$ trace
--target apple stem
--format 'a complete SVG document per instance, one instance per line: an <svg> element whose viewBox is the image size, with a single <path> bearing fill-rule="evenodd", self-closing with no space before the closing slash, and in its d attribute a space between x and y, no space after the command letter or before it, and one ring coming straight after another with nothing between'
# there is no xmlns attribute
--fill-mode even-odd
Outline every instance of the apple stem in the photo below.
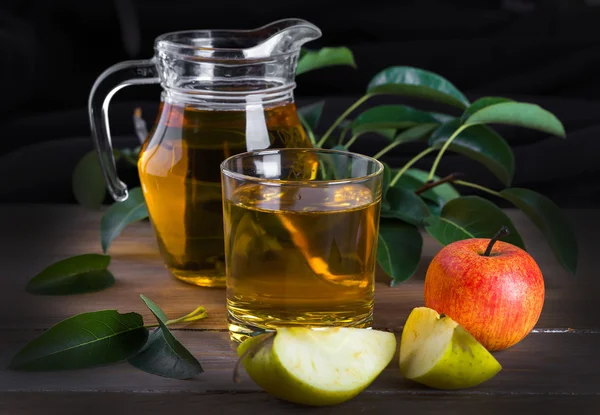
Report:
<svg viewBox="0 0 600 415"><path fill-rule="evenodd" d="M233 383L240 383L240 377L239 373L241 364L244 359L250 354L255 355L259 350L261 348L265 345L268 340L275 336L276 332L277 331L273 331L263 335L265 336L262 339L252 346L247 349L238 359L235 366L233 374Z"/></svg>
<svg viewBox="0 0 600 415"><path fill-rule="evenodd" d="M509 229L505 226L502 226L500 229L494 236L490 241L485 252L484 252L483 256L490 256L492 250L495 243L501 238L509 235L510 233Z"/></svg>

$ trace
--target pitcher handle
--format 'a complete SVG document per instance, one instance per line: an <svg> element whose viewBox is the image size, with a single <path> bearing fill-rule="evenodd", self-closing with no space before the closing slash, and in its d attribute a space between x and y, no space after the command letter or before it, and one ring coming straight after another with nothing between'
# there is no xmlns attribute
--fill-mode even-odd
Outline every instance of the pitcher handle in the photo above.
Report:
<svg viewBox="0 0 600 415"><path fill-rule="evenodd" d="M100 165L110 194L115 201L125 201L128 196L127 186L118 177L113 151L108 116L108 109L111 99L115 93L126 86L159 83L158 71L153 58L149 60L137 60L121 62L108 68L98 77L93 86L88 101L88 110L92 135L99 158Z"/></svg>

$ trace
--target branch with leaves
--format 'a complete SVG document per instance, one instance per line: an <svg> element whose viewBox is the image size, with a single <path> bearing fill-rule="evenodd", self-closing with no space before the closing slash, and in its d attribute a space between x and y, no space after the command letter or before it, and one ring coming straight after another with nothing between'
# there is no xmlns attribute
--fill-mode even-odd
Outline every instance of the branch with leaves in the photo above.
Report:
<svg viewBox="0 0 600 415"><path fill-rule="evenodd" d="M423 150L401 167L392 169L386 164L379 239L378 263L391 278L393 286L411 277L417 269L421 255L423 230L444 245L463 239L478 237L490 238L499 227L506 223L510 231L508 241L526 250L524 242L508 216L492 202L479 196L461 196L455 185L474 188L497 198L505 199L521 210L543 233L560 264L572 274L576 274L578 251L577 241L573 228L565 214L547 197L528 189L510 187L516 166L513 151L504 138L487 124L504 124L533 129L564 138L565 132L561 122L551 113L535 104L514 101L504 97L483 97L472 103L448 80L434 73L411 67L401 66L385 69L374 77L368 85L366 93L338 117L320 137L316 131L325 102L316 103L299 110L304 125L319 147L347 150L365 133L376 133L388 139L390 143L374 155L378 160L398 146L411 142L423 143ZM436 175L439 165L449 150L479 162L489 170L505 186L500 190L493 190L478 184L458 179L460 171L442 179ZM376 95L395 95L434 101L463 112L457 117L442 113L424 111L405 105L381 105L369 108L360 113L352 120L348 118L363 104ZM413 167L418 161L431 154L436 155L429 171L424 171Z"/></svg>
<svg viewBox="0 0 600 415"><path fill-rule="evenodd" d="M174 324L190 322L205 318L207 314L202 306L190 313L174 320L168 320L162 309L146 296L140 296L156 319L157 324L145 325L141 315L133 312L121 314L114 310L105 310L78 314L58 323L30 342L13 357L8 368L19 371L51 371L80 369L118 363L126 361L133 366L148 373L165 377L179 379L189 379L203 372L201 364L173 335L167 326ZM151 332L147 329L157 327Z"/></svg>

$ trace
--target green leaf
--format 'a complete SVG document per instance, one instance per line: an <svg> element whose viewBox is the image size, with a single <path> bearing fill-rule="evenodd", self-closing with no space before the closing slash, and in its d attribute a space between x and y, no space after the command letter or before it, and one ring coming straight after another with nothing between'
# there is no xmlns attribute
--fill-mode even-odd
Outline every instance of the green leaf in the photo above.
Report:
<svg viewBox="0 0 600 415"><path fill-rule="evenodd" d="M364 134L371 133L377 134L389 140L393 140L397 133L397 129L393 128L387 128L389 129L381 128L383 129L362 130L364 131L356 132L352 132L355 137L360 136ZM352 144L349 139L348 143ZM356 140L353 141L356 142Z"/></svg>
<svg viewBox="0 0 600 415"><path fill-rule="evenodd" d="M504 241L525 249L525 245L520 235L509 217L499 208L491 202L478 196L463 196L447 202L442 209L440 218L432 216L427 220L431 223L426 228L427 232L442 244L447 245L458 240L473 238L492 238L503 225L509 229L510 233L507 237L503 238Z"/></svg>
<svg viewBox="0 0 600 415"><path fill-rule="evenodd" d="M385 138L389 140L393 140L397 133L397 129L393 128L383 128L381 129L377 129L361 131L360 134L366 133L370 132L378 134Z"/></svg>
<svg viewBox="0 0 600 415"><path fill-rule="evenodd" d="M413 67L403 66L397 66L385 69L376 75L370 82L367 89L367 93L394 94L415 97L424 99L428 99L464 109L470 105L469 100L449 81L443 77L435 73Z"/></svg>
<svg viewBox="0 0 600 415"><path fill-rule="evenodd" d="M515 161L513 151L505 139L489 127L482 125L474 125L460 132L458 136L453 140L449 147L450 150L464 155L482 164L492 172L504 185L509 186L514 175L515 165ZM448 139L456 130L460 125L460 120L454 120L439 127L431 136L429 140L430 147L441 148Z"/></svg>
<svg viewBox="0 0 600 415"><path fill-rule="evenodd" d="M447 245L453 242L460 240L472 238L475 236L466 229L455 223L445 218L440 213L440 216L434 216L429 219L428 224L425 229L431 236L443 245Z"/></svg>
<svg viewBox="0 0 600 415"><path fill-rule="evenodd" d="M509 188L501 191L500 195L512 203L526 214L530 219L542 232L546 238L555 256L565 269L574 275L577 269L578 255L578 243L576 235L571 223L565 214L547 197L530 190L521 188Z"/></svg>
<svg viewBox="0 0 600 415"><path fill-rule="evenodd" d="M420 124L413 127L407 129L395 136L392 141L395 142L406 143L420 140L425 138L429 136L433 131L437 129L439 125L435 123L426 123L424 124Z"/></svg>
<svg viewBox="0 0 600 415"><path fill-rule="evenodd" d="M26 286L26 291L33 294L56 295L62 295L98 291L113 285L115 281L114 277L111 272L107 270L111 258L109 256L97 254L84 254L59 261L49 266L30 280Z"/></svg>
<svg viewBox="0 0 600 415"><path fill-rule="evenodd" d="M507 98L501 97L484 97L479 99L474 102L466 109L461 117L461 122L465 121L472 115L476 112L486 107L497 104L501 103L510 102L515 102L512 100Z"/></svg>
<svg viewBox="0 0 600 415"><path fill-rule="evenodd" d="M146 218L149 216L146 203L141 188L138 187L130 190L128 198L125 201L112 204L105 212L101 220L101 241L103 252L106 253L111 243L122 231L126 226L132 223Z"/></svg>
<svg viewBox="0 0 600 415"><path fill-rule="evenodd" d="M429 210L430 214L434 216L439 217L441 216L441 212L442 206L436 203L429 200L425 200L425 202ZM430 222L430 220L428 217L428 222Z"/></svg>
<svg viewBox="0 0 600 415"><path fill-rule="evenodd" d="M388 218L393 218L400 219L416 226L424 226L426 218L429 216L429 209L422 199L412 191L408 189L400 187L392 187L387 190L386 198L389 205L388 209L381 209L381 217Z"/></svg>
<svg viewBox="0 0 600 415"><path fill-rule="evenodd" d="M370 131L385 129L403 129L426 123L440 123L452 118L444 115L421 111L405 105L381 105L369 109L357 116L352 125L353 134Z"/></svg>
<svg viewBox="0 0 600 415"><path fill-rule="evenodd" d="M421 257L422 247L422 236L418 229L414 226L398 220L388 219L381 219L378 239L377 260L382 269L392 278L392 286L402 282L413 276L418 266Z"/></svg>
<svg viewBox="0 0 600 415"><path fill-rule="evenodd" d="M459 193L450 183L444 183L425 192L420 195L423 198L438 204L441 208L447 201L460 197ZM427 182L428 172L415 168L411 168L402 175L395 185L395 187L403 187L415 191L419 189ZM440 179L437 175L432 178L435 181ZM392 178L396 172L392 171Z"/></svg>
<svg viewBox="0 0 600 415"><path fill-rule="evenodd" d="M77 202L87 208L96 209L101 206L105 199L107 189L104 177L101 169L96 149L87 153L80 159L75 168L72 175L72 191Z"/></svg>
<svg viewBox="0 0 600 415"><path fill-rule="evenodd" d="M154 302L147 297L141 293L140 297L159 322L160 323L161 322L166 324L168 320L167 316L166 315L162 309Z"/></svg>
<svg viewBox="0 0 600 415"><path fill-rule="evenodd" d="M533 104L516 102L506 102L485 107L475 112L465 120L465 124L482 124L493 123L513 125L528 128L534 129L564 138L566 135L563 125L553 114L537 105Z"/></svg>
<svg viewBox="0 0 600 415"><path fill-rule="evenodd" d="M326 67L344 65L356 68L356 64L351 50L346 47L325 47L316 51L304 49L304 51L298 63L297 67L296 74L300 75L306 72Z"/></svg>
<svg viewBox="0 0 600 415"><path fill-rule="evenodd" d="M131 356L143 347L148 337L148 331L143 325L143 317L136 313L119 314L116 310L104 310L79 314L62 321L52 327L30 342L14 356L9 365L9 369L26 371L45 371L78 369L110 364L125 360Z"/></svg>
<svg viewBox="0 0 600 415"><path fill-rule="evenodd" d="M315 103L308 105L298 109L298 114L303 124L312 131L315 132L317 127L324 107L325 101L320 101Z"/></svg>
<svg viewBox="0 0 600 415"><path fill-rule="evenodd" d="M156 318L159 325L150 335L147 343L141 351L136 355L128 359L129 363L145 372L165 377L177 379L189 379L203 372L203 369L197 359L174 337L165 324L167 320L165 313L151 300L143 295L140 295L142 299Z"/></svg>

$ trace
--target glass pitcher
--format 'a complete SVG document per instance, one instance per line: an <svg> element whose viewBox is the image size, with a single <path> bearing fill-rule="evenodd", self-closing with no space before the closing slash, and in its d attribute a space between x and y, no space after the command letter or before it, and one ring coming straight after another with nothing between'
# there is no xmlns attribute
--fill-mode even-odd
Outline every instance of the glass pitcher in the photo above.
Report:
<svg viewBox="0 0 600 415"><path fill-rule="evenodd" d="M225 286L225 269L220 162L234 154L258 149L311 147L296 111L293 95L295 73L301 45L322 36L320 30L309 22L298 19L283 19L253 30L223 30L183 31L164 34L155 39L155 54L152 59L117 63L98 77L91 91L88 106L92 133L109 192L117 202L128 198L127 186L118 178L112 149L107 109L111 98L119 89L130 85L160 83L162 90L159 112L153 127L141 148L138 164L139 177L160 251L167 268L178 279L201 286L220 287Z"/></svg>

